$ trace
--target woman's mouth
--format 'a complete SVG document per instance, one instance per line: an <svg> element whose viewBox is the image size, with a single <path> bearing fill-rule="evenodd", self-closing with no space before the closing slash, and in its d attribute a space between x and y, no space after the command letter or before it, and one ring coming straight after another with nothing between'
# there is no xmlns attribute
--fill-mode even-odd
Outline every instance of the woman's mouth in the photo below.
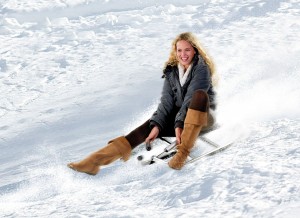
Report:
<svg viewBox="0 0 300 218"><path fill-rule="evenodd" d="M188 60L187 56L186 58L181 58L181 60L185 62L186 61Z"/></svg>

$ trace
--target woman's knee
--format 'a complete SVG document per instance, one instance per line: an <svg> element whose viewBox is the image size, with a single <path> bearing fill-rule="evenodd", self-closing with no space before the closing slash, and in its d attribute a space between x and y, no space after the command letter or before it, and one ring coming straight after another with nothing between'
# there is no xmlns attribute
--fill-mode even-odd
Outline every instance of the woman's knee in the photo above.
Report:
<svg viewBox="0 0 300 218"><path fill-rule="evenodd" d="M196 110L203 111L201 112L206 112L208 110L209 98L206 92L202 90L196 90L193 94L189 107L190 108Z"/></svg>

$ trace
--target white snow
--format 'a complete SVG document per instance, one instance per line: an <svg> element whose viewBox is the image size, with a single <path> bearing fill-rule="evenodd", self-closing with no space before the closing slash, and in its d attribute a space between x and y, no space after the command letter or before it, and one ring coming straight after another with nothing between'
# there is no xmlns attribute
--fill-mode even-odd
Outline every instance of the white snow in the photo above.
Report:
<svg viewBox="0 0 300 218"><path fill-rule="evenodd" d="M0 4L0 171L0 217L9 217L300 217L300 147L300 126L299 122L300 94L299 84L300 54L300 4L298 0L226 0L212 1L130 0L126 1L108 0L40 0L36 1L14 0L3 0ZM127 133L147 119L156 108L162 87L162 67L168 56L172 40L179 32L193 31L215 61L220 78L218 90L219 104L217 115L219 124L224 127L221 138L238 139L235 144L223 152L187 166L180 171L175 171L162 164L141 167L135 158L139 155L152 155L142 145L134 151L131 159L125 163L118 161L104 168L94 177L73 172L65 166L68 162L78 160L103 146L111 139ZM157 140L155 150L163 147Z"/></svg>

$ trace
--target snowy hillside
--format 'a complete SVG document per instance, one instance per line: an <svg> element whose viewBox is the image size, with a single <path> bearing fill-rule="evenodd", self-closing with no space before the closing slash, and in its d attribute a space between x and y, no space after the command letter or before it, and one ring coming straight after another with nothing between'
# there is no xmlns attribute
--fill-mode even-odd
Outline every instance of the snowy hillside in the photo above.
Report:
<svg viewBox="0 0 300 218"><path fill-rule="evenodd" d="M182 1L161 0L39 0L35 1L19 0L1 0L0 5L0 207L0 217L295 217L299 217L300 211L300 90L299 86L300 78L300 0L210 0L201 1L191 0ZM83 175L72 171L65 166L68 162L78 160L103 146L111 139L127 133L147 119L156 108L163 82L161 78L162 68L169 55L171 42L177 34L186 31L194 32L215 62L220 78L218 93L219 106L217 113L218 122L224 129L224 138L238 139L235 144L223 152L187 166L180 171L175 171L162 164L141 167L135 158L140 154L149 155L143 145L136 149L131 159L125 163L119 161L105 168L96 176Z"/></svg>

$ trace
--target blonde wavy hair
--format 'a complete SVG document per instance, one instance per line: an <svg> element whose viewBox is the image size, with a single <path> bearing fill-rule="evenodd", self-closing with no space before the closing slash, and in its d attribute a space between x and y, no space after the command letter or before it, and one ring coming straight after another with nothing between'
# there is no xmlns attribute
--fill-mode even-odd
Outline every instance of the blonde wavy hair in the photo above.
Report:
<svg viewBox="0 0 300 218"><path fill-rule="evenodd" d="M172 47L168 61L166 62L165 63L164 69L168 66L177 66L178 64L178 60L176 54L177 47L176 46L177 42L183 40L189 42L195 50L196 52L196 56L197 54L199 55L203 58L205 62L208 66L210 70L212 81L213 79L213 84L216 85L217 83L217 76L215 71L215 67L213 62L211 59L204 50L201 45L199 41L195 35L193 33L189 32L185 32L180 34L173 40L172 45Z"/></svg>

